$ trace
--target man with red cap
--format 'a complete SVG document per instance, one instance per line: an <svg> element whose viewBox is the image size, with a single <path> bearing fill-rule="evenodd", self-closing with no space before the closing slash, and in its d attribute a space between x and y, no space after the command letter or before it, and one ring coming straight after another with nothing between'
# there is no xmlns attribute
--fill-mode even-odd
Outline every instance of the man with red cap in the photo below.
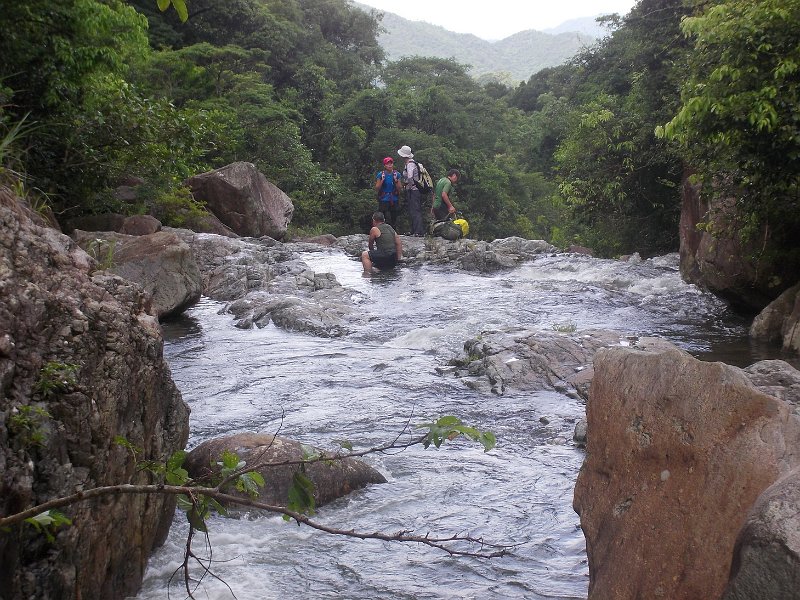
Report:
<svg viewBox="0 0 800 600"><path fill-rule="evenodd" d="M387 223L393 227L396 226L397 218L399 211L399 193L403 186L399 172L394 169L394 160L390 157L383 158L383 169L376 174L376 181L374 187L378 194L378 211L383 213Z"/></svg>

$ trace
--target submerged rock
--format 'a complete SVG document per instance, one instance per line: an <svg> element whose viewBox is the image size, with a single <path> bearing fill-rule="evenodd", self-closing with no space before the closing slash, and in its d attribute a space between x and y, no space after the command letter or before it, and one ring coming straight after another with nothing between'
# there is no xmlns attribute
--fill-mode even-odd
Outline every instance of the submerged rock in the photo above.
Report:
<svg viewBox="0 0 800 600"><path fill-rule="evenodd" d="M464 344L466 368L469 375L464 382L474 389L484 389L496 394L502 394L509 388L517 390L532 390L553 389L586 399L593 372L591 367L594 355L601 348L620 344L621 336L617 332L602 330L593 330L571 333L563 333L534 330L524 330L510 327L499 330L484 332L477 338L468 341Z"/></svg>
<svg viewBox="0 0 800 600"><path fill-rule="evenodd" d="M186 467L191 477L197 480L219 471L219 462L224 451L233 452L248 465L263 464L257 471L263 475L266 484L258 498L259 502L286 507L290 487L295 473L300 471L299 463L304 457L304 446L299 442L268 434L242 433L204 442L188 454ZM328 459L307 463L305 473L315 485L314 495L316 504L320 506L370 484L387 482L385 477L365 462L354 458L336 458L336 454L313 448L305 447L317 454ZM244 497L250 497L243 493L231 492Z"/></svg>
<svg viewBox="0 0 800 600"><path fill-rule="evenodd" d="M301 258L294 244L284 244L268 237L258 238L230 238L209 234L199 234L186 230L168 230L181 237L189 245L201 271L203 294L213 299L228 302L223 310L233 315L239 328L264 327L271 322L284 329L303 332L322 337L338 337L349 333L348 322L359 318L353 298L357 293L342 287L332 273L315 273Z"/></svg>

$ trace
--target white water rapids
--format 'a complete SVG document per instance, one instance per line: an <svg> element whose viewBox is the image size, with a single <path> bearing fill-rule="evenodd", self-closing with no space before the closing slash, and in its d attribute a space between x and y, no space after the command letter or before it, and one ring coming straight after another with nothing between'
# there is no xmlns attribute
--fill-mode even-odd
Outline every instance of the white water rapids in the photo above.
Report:
<svg viewBox="0 0 800 600"><path fill-rule="evenodd" d="M588 575L584 541L572 503L572 490L584 453L572 444L573 425L585 413L582 403L556 392L486 395L469 389L453 375L438 375L435 369L463 353L463 342L485 330L507 326L548 330L561 326L615 329L624 335L664 336L690 352L708 358L719 352L731 363L750 364L754 349L745 342L746 324L732 316L721 301L680 280L676 254L634 264L570 255L543 256L509 272L486 276L429 266L401 269L396 273L362 278L360 263L333 249L303 256L313 271L334 273L369 320L341 339L323 339L270 327L248 330L235 329L231 315L219 314L223 304L204 299L183 318L165 326L165 353L175 380L191 410L189 449L210 438L245 431L280 434L315 446L337 447L336 440L347 439L358 449L391 441L405 426L452 413L473 426L495 432L498 447L486 454L479 445L458 440L437 450L420 448L366 458L389 479L321 508L315 518L331 526L366 531L466 534L503 544L518 544L507 556L495 559L455 558L435 549L333 536L287 522L276 516L248 515L239 519L215 517L209 521L215 579L207 576L194 593L196 598L227 599L347 598L358 599L468 599L473 598L586 599ZM186 597L179 577L168 583L182 558L187 528L183 514L177 513L167 543L152 556L139 600Z"/></svg>

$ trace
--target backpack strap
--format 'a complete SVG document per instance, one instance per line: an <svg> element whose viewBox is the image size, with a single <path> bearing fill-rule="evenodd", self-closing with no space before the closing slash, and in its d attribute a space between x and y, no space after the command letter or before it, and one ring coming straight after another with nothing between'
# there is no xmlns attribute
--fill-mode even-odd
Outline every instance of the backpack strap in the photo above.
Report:
<svg viewBox="0 0 800 600"><path fill-rule="evenodd" d="M421 179L421 174L419 166L419 164L416 160L412 159L409 161L414 164L416 169L416 174L417 172L416 178L412 176L412 181L415 186L419 189L419 182Z"/></svg>
<svg viewBox="0 0 800 600"><path fill-rule="evenodd" d="M384 202L389 202L394 203L399 202L399 190L398 188L399 172L394 169L391 174L392 186L391 190L386 189L389 185L388 181L385 180L378 191L379 201Z"/></svg>

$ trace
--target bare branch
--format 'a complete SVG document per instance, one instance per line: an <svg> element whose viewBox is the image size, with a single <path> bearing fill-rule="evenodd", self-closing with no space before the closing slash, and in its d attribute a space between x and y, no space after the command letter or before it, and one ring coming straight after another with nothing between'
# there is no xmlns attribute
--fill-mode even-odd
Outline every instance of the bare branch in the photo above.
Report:
<svg viewBox="0 0 800 600"><path fill-rule="evenodd" d="M206 488L186 486L152 485L136 485L124 484L96 488L46 502L16 514L0 518L0 528L20 523L43 512L99 497L115 494L158 494L187 495L194 503L197 496L203 495L230 506L245 506L273 513L287 516L296 521L323 532L355 538L410 543L417 543L440 549L452 555L467 556L479 558L492 558L505 555L509 549L517 545L503 545L486 542L482 539L466 535L455 535L447 537L432 537L428 534L423 536L404 531L395 533L373 532L364 532L340 529L321 524L300 513L281 506L272 505L226 493L217 488ZM477 545L481 548L491 548L491 552L460 550L447 545L460 542ZM189 547L192 540L188 540Z"/></svg>

